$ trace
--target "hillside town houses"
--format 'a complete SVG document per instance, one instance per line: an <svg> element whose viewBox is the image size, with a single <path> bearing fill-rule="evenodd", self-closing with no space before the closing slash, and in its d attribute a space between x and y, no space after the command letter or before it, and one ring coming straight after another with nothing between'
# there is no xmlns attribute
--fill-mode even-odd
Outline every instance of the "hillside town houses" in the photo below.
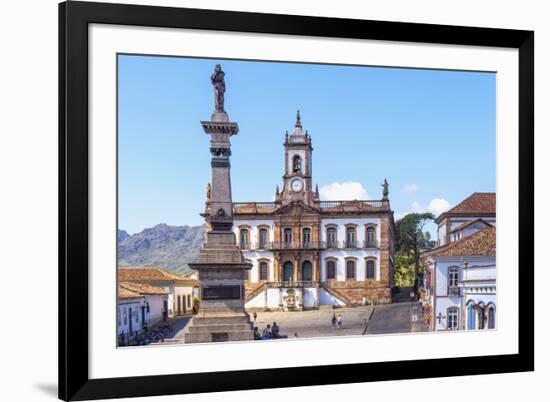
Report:
<svg viewBox="0 0 550 402"><path fill-rule="evenodd" d="M180 276L160 268L140 267L118 267L118 336L126 343L146 328L150 328L156 324L165 321L170 317L192 314L194 310L195 296L198 291L198 281L192 278Z"/></svg>
<svg viewBox="0 0 550 402"><path fill-rule="evenodd" d="M496 328L496 279L497 275L496 262L496 193L474 193L465 200L436 218L438 247L424 253L424 281L425 293L422 299L432 330L437 331L492 329Z"/></svg>

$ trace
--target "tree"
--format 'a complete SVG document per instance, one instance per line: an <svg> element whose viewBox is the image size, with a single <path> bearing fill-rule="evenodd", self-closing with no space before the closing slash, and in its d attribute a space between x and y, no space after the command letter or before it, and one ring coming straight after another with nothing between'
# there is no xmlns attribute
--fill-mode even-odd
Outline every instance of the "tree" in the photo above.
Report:
<svg viewBox="0 0 550 402"><path fill-rule="evenodd" d="M430 236L428 232L423 232L424 226L430 221L434 219L433 213L411 213L396 221L396 251L403 253L413 258L414 268L414 286L416 291L418 289L419 279L421 249L429 247Z"/></svg>
<svg viewBox="0 0 550 402"><path fill-rule="evenodd" d="M415 281L415 274L414 259L412 255L402 251L396 251L394 255L394 282L396 286L401 287L409 286L413 286Z"/></svg>

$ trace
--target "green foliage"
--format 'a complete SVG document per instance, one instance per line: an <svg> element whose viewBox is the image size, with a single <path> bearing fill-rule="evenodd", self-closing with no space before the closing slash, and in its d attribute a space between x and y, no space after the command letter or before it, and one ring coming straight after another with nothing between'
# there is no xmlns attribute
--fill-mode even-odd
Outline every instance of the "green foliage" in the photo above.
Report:
<svg viewBox="0 0 550 402"><path fill-rule="evenodd" d="M415 267L414 258L411 253L410 255L405 252L399 251L394 254L394 284L399 287L410 286L414 285L415 271Z"/></svg>
<svg viewBox="0 0 550 402"><path fill-rule="evenodd" d="M420 256L422 250L429 247L430 236L428 232L424 233L423 229L427 222L434 219L434 215L430 213L412 213L406 215L401 219L396 222L396 250L394 264L394 271L395 273L394 280L396 284L402 280L409 281L410 274L404 274L410 272L410 259L412 259L413 272L412 281L415 286L420 273ZM402 256L402 261L398 266L397 258L398 254Z"/></svg>
<svg viewBox="0 0 550 402"><path fill-rule="evenodd" d="M412 213L406 215L396 222L396 247L397 251L414 252L423 248L427 247L430 237L429 232L423 233L423 229L427 222L434 219L434 215L430 213Z"/></svg>

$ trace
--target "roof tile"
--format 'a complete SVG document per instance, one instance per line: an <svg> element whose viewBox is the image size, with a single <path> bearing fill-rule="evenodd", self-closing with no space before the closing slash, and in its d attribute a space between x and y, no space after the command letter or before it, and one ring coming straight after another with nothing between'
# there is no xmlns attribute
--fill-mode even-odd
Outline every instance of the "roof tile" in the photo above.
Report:
<svg viewBox="0 0 550 402"><path fill-rule="evenodd" d="M496 193L486 193L476 192L471 195L457 205L446 212L448 214L465 214L488 213L496 213Z"/></svg>
<svg viewBox="0 0 550 402"><path fill-rule="evenodd" d="M429 256L437 257L458 256L496 256L496 229L493 227L488 227L470 236L465 237L459 240L434 250L428 253Z"/></svg>
<svg viewBox="0 0 550 402"><path fill-rule="evenodd" d="M135 293L141 295L164 295L169 294L161 288L152 286L148 284L140 284L128 282L120 282L118 287L124 289L127 291Z"/></svg>

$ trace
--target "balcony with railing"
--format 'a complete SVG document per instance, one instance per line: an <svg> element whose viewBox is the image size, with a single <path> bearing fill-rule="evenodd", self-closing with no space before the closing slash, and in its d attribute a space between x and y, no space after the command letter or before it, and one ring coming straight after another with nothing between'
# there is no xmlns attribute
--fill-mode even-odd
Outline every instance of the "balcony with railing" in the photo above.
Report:
<svg viewBox="0 0 550 402"><path fill-rule="evenodd" d="M354 240L348 240L344 241L344 249L355 249L359 248L359 242L358 242Z"/></svg>
<svg viewBox="0 0 550 402"><path fill-rule="evenodd" d="M460 296L460 288L457 284L457 286L448 286L447 293L448 296Z"/></svg>
<svg viewBox="0 0 550 402"><path fill-rule="evenodd" d="M326 248L326 243L317 241L304 241L302 242L271 242L268 246L270 250L295 250L322 249Z"/></svg>
<svg viewBox="0 0 550 402"><path fill-rule="evenodd" d="M332 241L328 241L325 243L327 249L341 249L342 247L341 242L334 240Z"/></svg>
<svg viewBox="0 0 550 402"><path fill-rule="evenodd" d="M246 214L253 213L251 214L260 213L268 213L274 211L276 208L276 204L273 202L234 202L233 205L233 214Z"/></svg>
<svg viewBox="0 0 550 402"><path fill-rule="evenodd" d="M252 243L247 242L245 243L239 243L239 246L242 251L250 251L254 250L254 244Z"/></svg>
<svg viewBox="0 0 550 402"><path fill-rule="evenodd" d="M378 240L366 240L362 242L356 241L331 241L327 242L323 241L282 242L259 242L255 243L251 242L244 243L240 243L239 246L242 251L266 251L289 250L321 250L330 249L334 250L345 249L358 249L362 247L366 249L378 249L380 246Z"/></svg>
<svg viewBox="0 0 550 402"><path fill-rule="evenodd" d="M374 240L370 239L368 240L364 240L363 243L363 248L368 249L376 249L380 248L378 240Z"/></svg>
<svg viewBox="0 0 550 402"><path fill-rule="evenodd" d="M322 210L331 211L346 211L369 210L389 210L390 208L388 200L351 200L347 201L320 201L319 206Z"/></svg>
<svg viewBox="0 0 550 402"><path fill-rule="evenodd" d="M270 288L315 288L319 287L319 282L311 281L282 281L278 282L269 282L265 285Z"/></svg>

